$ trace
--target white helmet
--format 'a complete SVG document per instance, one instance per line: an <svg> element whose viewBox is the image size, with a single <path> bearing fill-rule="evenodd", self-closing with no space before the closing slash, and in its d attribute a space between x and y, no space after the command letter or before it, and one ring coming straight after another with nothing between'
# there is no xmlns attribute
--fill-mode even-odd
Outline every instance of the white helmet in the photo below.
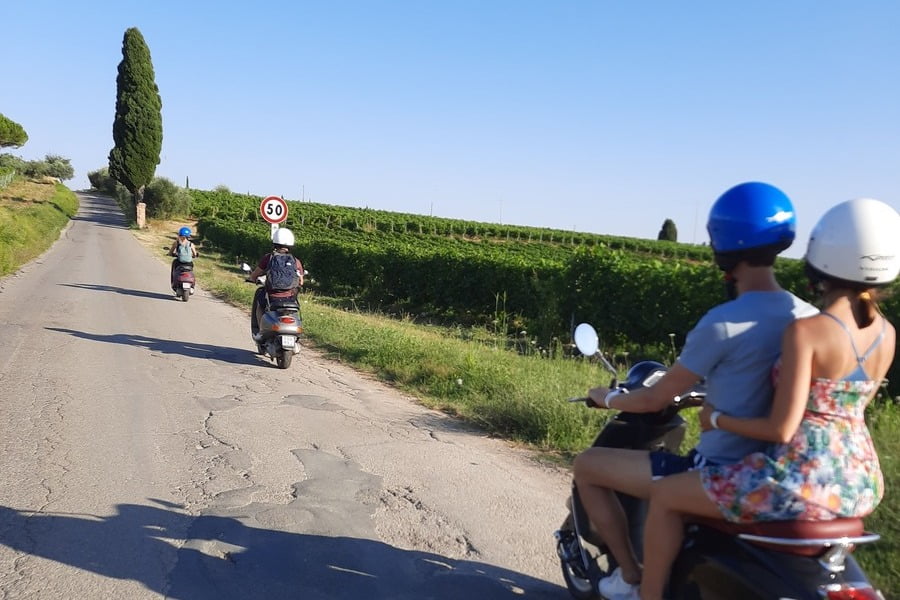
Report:
<svg viewBox="0 0 900 600"><path fill-rule="evenodd" d="M274 233L272 237L273 244L288 246L293 246L295 241L293 232L288 229L284 228L278 228Z"/></svg>
<svg viewBox="0 0 900 600"><path fill-rule="evenodd" d="M808 264L825 275L846 281L874 286L886 284L894 280L900 271L900 214L886 203L871 198L859 198L841 203L828 210L813 228L805 257Z"/></svg>

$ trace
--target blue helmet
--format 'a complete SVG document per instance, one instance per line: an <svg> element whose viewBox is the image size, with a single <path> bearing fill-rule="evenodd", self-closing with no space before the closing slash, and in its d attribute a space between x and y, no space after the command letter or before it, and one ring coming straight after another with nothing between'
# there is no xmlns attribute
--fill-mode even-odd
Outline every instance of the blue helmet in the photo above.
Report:
<svg viewBox="0 0 900 600"><path fill-rule="evenodd" d="M187 227L183 227L179 229L178 234L180 236L186 237L190 237L191 235L191 229Z"/></svg>
<svg viewBox="0 0 900 600"><path fill-rule="evenodd" d="M734 186L721 195L713 205L710 212L707 227L713 250L718 254L738 252L759 248L767 248L777 254L790 246L795 238L796 218L793 205L787 195L777 188L769 184L758 182L748 182Z"/></svg>
<svg viewBox="0 0 900 600"><path fill-rule="evenodd" d="M656 361L646 360L634 364L628 371L624 385L626 389L633 390L642 387L648 387L654 384L667 370L666 366Z"/></svg>

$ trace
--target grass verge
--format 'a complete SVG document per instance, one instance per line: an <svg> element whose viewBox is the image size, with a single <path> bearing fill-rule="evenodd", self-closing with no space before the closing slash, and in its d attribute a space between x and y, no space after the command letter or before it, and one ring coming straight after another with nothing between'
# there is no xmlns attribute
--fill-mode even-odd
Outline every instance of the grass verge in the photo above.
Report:
<svg viewBox="0 0 900 600"><path fill-rule="evenodd" d="M0 192L0 277L13 272L48 249L58 238L61 231L78 210L78 200L76 195L62 184L49 184L37 183L18 178Z"/></svg>

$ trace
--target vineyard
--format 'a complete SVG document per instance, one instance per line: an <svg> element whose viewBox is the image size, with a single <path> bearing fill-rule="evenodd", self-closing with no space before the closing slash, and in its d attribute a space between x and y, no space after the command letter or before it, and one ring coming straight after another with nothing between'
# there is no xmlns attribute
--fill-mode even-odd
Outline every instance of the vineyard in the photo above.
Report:
<svg viewBox="0 0 900 600"><path fill-rule="evenodd" d="M315 277L317 293L350 301L357 307L400 315L413 315L421 321L493 328L499 335L527 335L541 345L550 345L554 339L569 340L573 324L585 321L594 324L606 344L637 356L671 359L672 347L680 347L688 330L709 308L723 300L722 276L713 266L709 247L548 229L483 223L304 202L289 202L289 217L285 224L296 233L295 253ZM269 225L259 216L260 197L217 191L192 191L192 208L204 241L243 261L254 262L270 248ZM801 261L781 258L776 266L781 283L799 296L809 297ZM897 298L887 298L883 304L888 316L900 315Z"/></svg>

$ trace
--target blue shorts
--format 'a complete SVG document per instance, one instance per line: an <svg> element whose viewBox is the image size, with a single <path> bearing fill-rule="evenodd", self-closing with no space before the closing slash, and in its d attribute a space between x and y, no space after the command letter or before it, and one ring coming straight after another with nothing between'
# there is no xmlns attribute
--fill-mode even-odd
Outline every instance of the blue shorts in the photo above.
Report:
<svg viewBox="0 0 900 600"><path fill-rule="evenodd" d="M708 465L714 464L701 455L695 450L691 450L686 456L682 456L665 451L653 451L649 453L651 464L652 479L656 479L667 476L688 471Z"/></svg>

